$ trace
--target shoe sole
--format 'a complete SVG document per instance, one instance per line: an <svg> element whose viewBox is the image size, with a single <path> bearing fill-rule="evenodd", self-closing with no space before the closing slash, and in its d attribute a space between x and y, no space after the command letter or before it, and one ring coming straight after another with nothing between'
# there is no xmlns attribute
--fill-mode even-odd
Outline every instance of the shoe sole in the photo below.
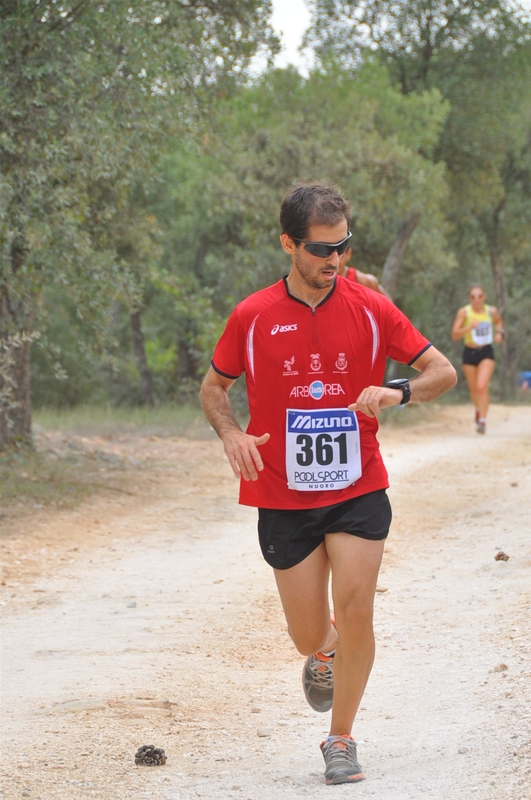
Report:
<svg viewBox="0 0 531 800"><path fill-rule="evenodd" d="M353 783L361 781L365 779L366 777L364 773L359 773L352 775L343 776L333 779L325 779L325 785L337 785L343 783Z"/></svg>

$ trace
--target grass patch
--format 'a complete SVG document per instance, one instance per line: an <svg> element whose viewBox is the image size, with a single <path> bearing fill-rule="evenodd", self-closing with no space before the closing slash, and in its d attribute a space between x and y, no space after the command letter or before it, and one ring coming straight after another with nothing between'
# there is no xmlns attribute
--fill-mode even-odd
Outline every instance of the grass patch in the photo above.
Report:
<svg viewBox="0 0 531 800"><path fill-rule="evenodd" d="M178 406L167 404L152 409L144 407L131 408L111 406L82 406L66 409L43 409L33 412L34 429L51 430L59 430L64 434L86 435L137 434L193 438L194 439L209 438L214 435L201 410L195 406Z"/></svg>
<svg viewBox="0 0 531 800"><path fill-rule="evenodd" d="M92 436L111 437L117 435L137 436L182 437L194 439L215 438L214 432L198 407L167 405L153 409L106 406L81 406L68 409L40 409L33 413L33 430L38 444L36 448L18 447L0 453L0 504L22 506L29 509L55 506L71 508L95 492L128 492L119 486L125 470L141 468L117 457L87 448L76 437ZM38 434L59 431L61 442L54 444L41 446Z"/></svg>
<svg viewBox="0 0 531 800"><path fill-rule="evenodd" d="M46 452L42 453L27 448L1 454L0 460L0 502L4 505L15 502L31 508L39 508L51 505L63 507L73 507L87 496L94 492L94 487L89 483L94 477L87 468L86 459L76 455L68 455L58 458Z"/></svg>

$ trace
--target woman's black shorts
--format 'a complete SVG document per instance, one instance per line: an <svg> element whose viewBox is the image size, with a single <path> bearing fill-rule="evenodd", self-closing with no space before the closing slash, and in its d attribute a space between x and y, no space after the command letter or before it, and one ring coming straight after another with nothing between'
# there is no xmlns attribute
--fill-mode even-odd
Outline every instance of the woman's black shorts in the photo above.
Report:
<svg viewBox="0 0 531 800"><path fill-rule="evenodd" d="M332 505L320 508L300 510L284 510L259 508L258 529L260 546L264 557L268 564L276 569L288 569L301 562L315 550L324 540L326 534L330 533L345 532L361 538L372 540L381 540L387 537L392 517L391 507L385 488Z"/></svg>
<svg viewBox="0 0 531 800"><path fill-rule="evenodd" d="M463 352L462 363L465 364L476 366L484 359L495 359L493 345L486 345L486 346L475 348L465 346Z"/></svg>

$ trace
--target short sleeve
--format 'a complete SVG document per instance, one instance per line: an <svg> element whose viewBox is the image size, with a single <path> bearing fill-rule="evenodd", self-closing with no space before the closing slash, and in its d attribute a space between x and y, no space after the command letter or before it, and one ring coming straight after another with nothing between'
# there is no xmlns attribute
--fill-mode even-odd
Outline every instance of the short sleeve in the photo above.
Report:
<svg viewBox="0 0 531 800"><path fill-rule="evenodd" d="M410 365L427 349L431 346L429 340L420 333L406 316L397 307L390 303L391 308L388 311L386 322L387 344L387 355L398 362Z"/></svg>
<svg viewBox="0 0 531 800"><path fill-rule="evenodd" d="M237 306L228 318L225 329L216 346L212 360L212 367L220 374L230 379L237 379L245 370L245 347L246 333L242 324L241 318Z"/></svg>

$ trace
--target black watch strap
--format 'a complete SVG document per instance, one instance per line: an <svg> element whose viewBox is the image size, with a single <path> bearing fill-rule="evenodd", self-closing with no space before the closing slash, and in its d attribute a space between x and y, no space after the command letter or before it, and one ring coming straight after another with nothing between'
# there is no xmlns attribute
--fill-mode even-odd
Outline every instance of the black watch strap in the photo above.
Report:
<svg viewBox="0 0 531 800"><path fill-rule="evenodd" d="M402 401L398 405L402 406L406 404L410 401L411 395L411 390L409 380L405 378L400 379L395 379L387 382L383 385L387 388L398 389L402 390Z"/></svg>

